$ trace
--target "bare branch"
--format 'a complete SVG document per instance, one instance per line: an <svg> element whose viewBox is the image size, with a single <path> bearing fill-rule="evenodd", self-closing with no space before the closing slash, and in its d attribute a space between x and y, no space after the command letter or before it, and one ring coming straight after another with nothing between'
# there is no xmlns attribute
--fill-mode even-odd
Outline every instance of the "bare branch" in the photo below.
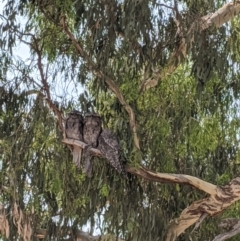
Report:
<svg viewBox="0 0 240 241"><path fill-rule="evenodd" d="M109 88L116 96L129 115L130 121L130 126L133 133L134 141L135 146L139 149L140 149L139 140L137 134L136 121L135 114L133 110L129 104L126 101L124 97L120 91L118 87L112 78L105 74L100 70L98 69L96 65L88 55L83 49L69 29L67 25L66 19L63 17L61 20L61 25L63 30L68 36L72 41L75 47L80 55L83 59L87 63L90 70L96 76L105 80L106 83Z"/></svg>
<svg viewBox="0 0 240 241"><path fill-rule="evenodd" d="M210 195L209 197L197 201L193 203L182 212L179 218L171 222L167 235L166 241L174 240L189 227L195 223L197 228L207 216L213 216L218 214L240 199L240 177L235 178L228 184L224 186L217 186L202 180L193 176L179 174L159 173L152 171L148 170L142 166L136 167L126 166L126 171L130 173L138 176L146 180L155 182L166 183L176 183L185 185L189 185ZM70 145L74 145L83 148L87 148L87 144L76 140L68 139L63 139L63 143ZM97 149L91 148L90 150L94 155L102 156L101 152Z"/></svg>
<svg viewBox="0 0 240 241"><path fill-rule="evenodd" d="M88 145L83 142L77 140L65 138L61 141L64 143L68 145L76 146L80 147L84 149L88 147ZM99 150L94 148L87 149L90 151L93 153L94 153L95 156L102 156L102 154Z"/></svg>
<svg viewBox="0 0 240 241"><path fill-rule="evenodd" d="M230 231L221 234L217 236L212 240L215 241L221 241L229 239L234 236L240 233L240 220L232 218L227 218L229 219L222 220L221 224L218 226L223 226L229 230Z"/></svg>
<svg viewBox="0 0 240 241"><path fill-rule="evenodd" d="M207 213L210 216L214 216L220 213L227 208L240 199L240 177L236 177L238 178L233 179L230 183L224 186L216 188L216 192L213 193L207 198L194 202L181 213L180 217L171 223L168 231L166 241L174 240L189 227L197 222L201 218L203 214Z"/></svg>
<svg viewBox="0 0 240 241"><path fill-rule="evenodd" d="M206 213L202 214L202 215L196 223L194 228L191 233L193 233L198 227L199 229L199 227L206 217L208 217L208 215L209 214Z"/></svg>
<svg viewBox="0 0 240 241"><path fill-rule="evenodd" d="M63 133L64 133L63 120L61 111L58 108L53 102L51 96L48 82L47 81L47 72L44 74L43 66L42 61L42 53L40 49L39 48L37 39L33 36L32 37L34 41L34 45L32 45L38 57L38 63L37 61L39 71L40 73L41 79L43 86L43 88L46 94L46 98L45 99L51 110L56 114L58 121L59 126Z"/></svg>
<svg viewBox="0 0 240 241"><path fill-rule="evenodd" d="M176 183L180 184L189 185L197 189L205 192L209 194L212 194L217 195L218 191L218 187L217 186L207 182L195 177L187 175L177 174L159 173L152 171L140 166L138 167L134 167L126 166L126 171L133 174L138 176L146 180L155 182L166 183ZM83 142L67 138L62 140L63 143L70 145L78 146L82 148L87 148L87 144ZM102 156L101 152L98 149L92 148L89 150L94 154L98 156Z"/></svg>
<svg viewBox="0 0 240 241"><path fill-rule="evenodd" d="M149 181L153 181L163 183L174 183L188 185L205 192L209 194L212 193L217 193L217 186L202 180L193 176L179 174L159 173L152 171L149 170L141 166L136 168L134 167L128 167L130 166L126 167L126 171L127 171Z"/></svg>
<svg viewBox="0 0 240 241"><path fill-rule="evenodd" d="M212 27L218 28L230 20L235 16L239 14L240 10L240 1L234 1L224 5L213 14L209 14L195 21L191 26L185 38L183 38L178 49L171 55L165 68L161 70L159 69L157 73L155 73L147 79L143 80L140 90L140 92L144 92L148 89L156 86L161 78L162 80L173 73L176 69L184 60L187 56L187 38L190 43L188 47L188 50L191 49L191 46L194 41L194 32L198 26L200 28L199 33L206 29Z"/></svg>
<svg viewBox="0 0 240 241"><path fill-rule="evenodd" d="M67 230L65 228L67 234L72 236L76 238L76 239L71 238L68 240L85 241L93 241L97 240L102 241L124 241L124 240L120 238L116 239L116 236L108 234L104 235L100 235L94 236L88 233L84 232L80 230L74 231L74 233L71 227L68 227ZM44 229L37 229L35 234L35 238L36 237L40 239L44 239L47 233L48 232ZM63 240L67 240L69 239L65 239Z"/></svg>

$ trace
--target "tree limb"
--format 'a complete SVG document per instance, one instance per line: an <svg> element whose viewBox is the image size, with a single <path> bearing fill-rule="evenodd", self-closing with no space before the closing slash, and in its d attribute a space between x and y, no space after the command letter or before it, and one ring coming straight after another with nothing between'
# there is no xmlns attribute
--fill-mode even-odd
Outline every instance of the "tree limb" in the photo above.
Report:
<svg viewBox="0 0 240 241"><path fill-rule="evenodd" d="M194 202L182 212L179 218L174 221L172 221L169 227L166 239L166 241L170 241L174 240L190 226L196 223L201 223L207 215L212 216L217 215L237 201L240 200L240 177L235 178L228 184L224 186L217 186L202 180L193 176L180 174L158 173L147 169L141 166L137 167L133 167L126 165L126 171L138 176L146 180L155 182L166 183L174 183L186 185L189 185L199 190L203 191L210 195L207 198ZM83 142L71 139L63 139L62 142L69 145L73 145L78 146L82 148L87 148L87 144ZM98 156L102 156L101 152L97 149L91 148L90 151Z"/></svg>
<svg viewBox="0 0 240 241"><path fill-rule="evenodd" d="M62 141L63 143L68 145L77 146L82 148L85 149L89 147L87 144L81 141L76 140L72 139L64 138ZM102 154L99 150L94 148L87 149L90 151L93 153L94 153L95 156L102 156Z"/></svg>
<svg viewBox="0 0 240 241"><path fill-rule="evenodd" d="M217 195L218 191L218 187L217 186L202 180L193 176L186 175L180 174L158 173L153 171L151 171L141 166L137 167L132 167L127 165L126 167L126 171L130 173L138 176L146 180L155 182L166 183L175 183L180 184L189 185L197 189L205 192L209 194L212 194ZM64 138L62 142L69 145L77 146L83 148L87 148L87 144L83 142L76 140ZM90 150L94 155L98 156L102 156L101 152L98 149L92 148Z"/></svg>
<svg viewBox="0 0 240 241"><path fill-rule="evenodd" d="M39 48L37 38L36 40L35 36L32 36L32 37L34 41L34 45L32 45L38 57L37 63L40 74L41 79L43 87L43 91L44 90L46 94L46 98L45 99L50 109L54 112L57 117L58 123L61 130L65 135L63 124L63 120L61 111L58 108L53 102L51 96L48 82L47 81L47 77L44 77L47 76L47 71L44 76L44 74L43 66L42 61L42 53L40 49Z"/></svg>
<svg viewBox="0 0 240 241"><path fill-rule="evenodd" d="M73 232L73 229L70 227L68 227L67 230L67 234L75 237L75 239L71 238L68 240L85 241L120 241L124 241L124 240L119 238L117 239L116 240L116 236L108 234L104 235L100 235L94 236L88 233L84 232L80 230ZM40 239L44 239L47 233L48 232L44 229L37 229L35 234L35 238L36 237ZM62 240L66 240L68 239L64 239ZM74 232L74 236L73 234Z"/></svg>
<svg viewBox="0 0 240 241"><path fill-rule="evenodd" d="M229 218L222 220L219 226L220 227L224 228L228 230L228 232L223 233L217 236L212 240L215 241L221 241L226 240L240 233L240 220L233 218Z"/></svg>
<svg viewBox="0 0 240 241"><path fill-rule="evenodd" d="M217 193L213 193L207 198L197 201L193 203L182 212L179 218L172 222L169 227L166 239L166 241L172 241L174 240L189 227L195 223L200 219L202 215L206 213L210 216L214 216L220 213L237 201L240 200L240 177L236 177L238 178L233 179L228 185L222 186L217 187Z"/></svg>
<svg viewBox="0 0 240 241"><path fill-rule="evenodd" d="M211 27L218 28L230 20L240 12L240 1L234 1L224 5L213 14L209 14L203 17L199 20L194 21L185 37L186 38L182 38L179 48L171 55L165 68L161 70L159 68L154 74L154 75L147 79L143 80L140 90L141 93L145 92L148 89L156 86L161 78L162 80L173 73L178 66L182 63L187 56L187 50L191 49L191 46L194 41L194 32L196 29L200 29L197 31L201 32L206 29ZM187 44L187 40L189 41ZM189 44L189 46L186 45Z"/></svg>
<svg viewBox="0 0 240 241"><path fill-rule="evenodd" d="M0 234L8 238L9 238L11 230L8 219L11 218L18 231L18 234L22 237L23 241L28 241L32 240L33 235L34 236L41 240L46 238L47 233L47 229L36 228L38 229L33 229L32 224L32 218L35 212L29 213L24 212L17 204L14 200L12 207L12 213L7 215L6 207L5 209L1 204L0 207ZM84 232L80 230L76 230L75 228L69 226L63 229L60 227L57 234L53 234L61 238L61 240L92 241L116 241L114 240L120 241L124 241L120 238L116 239L116 236L110 234L100 235L94 236L88 233ZM70 236L70 239L66 239L66 236ZM53 227L57 224L53 223Z"/></svg>
<svg viewBox="0 0 240 241"><path fill-rule="evenodd" d="M129 115L130 121L130 126L133 133L134 141L135 146L139 149L140 149L139 140L137 134L136 121L135 114L133 110L129 104L126 101L123 96L118 87L112 78L105 74L99 69L98 69L96 65L88 55L83 49L69 29L66 22L66 19L63 17L61 20L61 26L64 32L66 33L73 43L78 52L83 59L88 65L91 72L96 76L100 78L105 80L106 83L109 88L116 96Z"/></svg>
<svg viewBox="0 0 240 241"><path fill-rule="evenodd" d="M217 186L202 180L193 176L186 175L182 174L159 173L152 171L149 170L141 166L136 168L137 167L133 167L127 166L125 170L140 177L146 180L151 181L163 183L173 183L187 185L191 186L197 189L205 192L209 194L213 193L216 194L217 192Z"/></svg>

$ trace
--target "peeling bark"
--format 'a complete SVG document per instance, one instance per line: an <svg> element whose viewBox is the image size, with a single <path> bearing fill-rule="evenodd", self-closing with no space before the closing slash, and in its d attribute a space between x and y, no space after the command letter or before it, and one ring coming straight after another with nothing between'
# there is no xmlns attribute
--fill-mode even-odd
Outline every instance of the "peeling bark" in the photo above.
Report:
<svg viewBox="0 0 240 241"><path fill-rule="evenodd" d="M166 241L173 241L188 228L192 225L196 224L196 228L201 224L205 217L210 216L212 217L220 213L240 199L240 177L234 178L229 184L222 186L218 186L204 181L193 176L178 174L158 173L147 169L141 166L135 167L127 166L126 171L138 176L148 181L164 183L176 183L185 185L189 185L197 189L208 193L208 197L194 202L191 205L184 209L179 218L172 221L169 226L166 236ZM31 223L33 212L30 214L26 214L19 208L15 202L13 206L12 215L14 223L18 230L19 235L23 238L24 241L29 241L32 235L40 239L44 239L46 235L46 230L40 229L33 231ZM223 233L215 237L214 241L219 240L225 240L230 238L239 233L240 233L240 221L237 219L224 219L219 226L228 230L228 232ZM82 241L107 240L117 240L113 235L93 236L87 233L81 231L73 232L70 226L67 230L67 235L75 237L70 240ZM8 238L10 232L7 217L4 208L0 206L0 233ZM69 145L74 145L83 148L87 148L87 144L83 142L71 139L63 139L62 142ZM101 152L97 149L91 148L90 151L95 155L102 156ZM2 190L9 191L6 187ZM118 239L118 241L123 241L122 239ZM66 235L65 232L62 236Z"/></svg>
<svg viewBox="0 0 240 241"><path fill-rule="evenodd" d="M160 69L155 72L154 75L147 79L143 80L141 87L140 92L144 92L150 88L155 87L158 83L160 79L162 80L173 73L176 69L184 60L187 56L187 46L189 51L190 48L191 50L191 46L194 41L194 32L196 29L200 29L197 31L201 32L206 29L212 27L218 28L230 20L235 16L239 14L240 10L240 1L234 1L224 5L224 6L217 10L214 14L210 14L203 16L200 20L198 19L192 24L185 38L182 39L179 47L176 51L172 53L165 68L160 70ZM187 43L186 38L189 42Z"/></svg>
<svg viewBox="0 0 240 241"><path fill-rule="evenodd" d="M194 224L200 219L202 215L206 213L210 216L214 216L220 213L237 201L240 200L240 177L236 177L238 178L233 179L229 184L224 186L220 186L216 188L216 193L213 193L207 198L194 202L181 213L180 217L171 223L168 231L166 241L174 240L189 227Z"/></svg>
<svg viewBox="0 0 240 241"><path fill-rule="evenodd" d="M173 241L188 228L192 225L202 222L202 218L208 216L214 216L220 213L237 201L240 200L240 177L235 178L228 184L224 186L218 186L204 181L200 179L193 176L180 174L158 173L147 169L141 166L137 167L126 166L126 171L138 176L145 180L150 181L164 183L174 183L186 185L189 185L210 195L207 198L200 200L194 202L181 213L180 217L176 219L170 223L166 238L166 241ZM87 145L84 143L79 141L68 139L64 139L63 143L72 145L76 145L85 148ZM91 152L96 155L101 156L101 152L97 149L92 148Z"/></svg>
<svg viewBox="0 0 240 241"><path fill-rule="evenodd" d="M71 236L73 236L72 237L68 239L64 239L65 241L69 240L73 241L96 241L94 240L103 241L124 241L124 240L119 238L117 239L116 240L116 236L108 234L104 235L100 235L94 236L88 233L78 230L75 232L73 232L72 228L70 226L67 231L67 234ZM36 237L41 240L42 239L44 239L47 233L48 232L44 229L37 229L35 233L35 237ZM74 233L74 235L72 234Z"/></svg>
<svg viewBox="0 0 240 241"><path fill-rule="evenodd" d="M226 229L227 229L228 232L223 233L216 236L213 240L214 241L221 241L226 240L240 233L240 220L233 218L228 218L223 220L222 220L220 224L219 223L219 227Z"/></svg>
<svg viewBox="0 0 240 241"><path fill-rule="evenodd" d="M33 231L32 226L32 216L35 213L27 214L20 209L15 201L13 205L12 216L6 215L6 209L2 206L0 206L0 234L8 238L10 234L11 230L10 230L8 218L12 218L13 222L17 229L19 234L22 238L23 241L31 241L33 236L38 238L40 240L45 239L47 234L47 230L38 228ZM116 239L116 236L110 234L94 236L88 233L84 232L80 230L76 230L72 227L68 227L63 229L60 228L58 232L59 237L66 241L68 240L70 241L96 241L94 240L103 241L124 241L120 238ZM70 236L69 239L66 238L66 236Z"/></svg>

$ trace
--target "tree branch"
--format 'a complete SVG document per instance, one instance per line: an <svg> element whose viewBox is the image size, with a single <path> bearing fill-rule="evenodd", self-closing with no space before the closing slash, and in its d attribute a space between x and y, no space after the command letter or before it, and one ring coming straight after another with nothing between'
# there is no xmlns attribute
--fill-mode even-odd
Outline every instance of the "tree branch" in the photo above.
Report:
<svg viewBox="0 0 240 241"><path fill-rule="evenodd" d="M174 240L189 227L197 222L196 226L199 226L200 224L207 215L212 216L217 215L237 201L240 200L240 177L235 178L228 184L224 186L217 186L202 180L193 176L186 175L180 174L158 173L147 169L141 166L137 167L133 167L126 165L126 171L130 173L138 176L146 180L155 182L166 183L174 183L186 185L189 185L210 195L209 197L197 201L193 203L182 212L179 218L174 221L172 221L169 227L166 239L166 241L172 241ZM87 148L87 144L83 142L71 139L63 139L62 142L69 145L73 145L78 146L82 148ZM102 156L101 152L97 149L91 148L90 151L94 154L98 156Z"/></svg>
<svg viewBox="0 0 240 241"><path fill-rule="evenodd" d="M44 76L44 74L43 66L42 61L42 56L41 49L40 51L38 44L38 40L34 37L36 36L32 36L32 37L34 41L34 45L32 45L38 57L38 59L37 63L40 74L41 79L43 87L44 90L46 94L46 98L45 99L50 109L54 112L57 117L58 123L61 130L65 135L63 124L63 120L61 111L58 108L53 102L51 96L48 82L47 81L47 77L44 77L47 76L47 71Z"/></svg>
<svg viewBox="0 0 240 241"><path fill-rule="evenodd" d="M120 241L124 241L124 240L119 238L117 239L116 240L116 236L108 234L104 235L100 235L94 236L88 233L78 230L73 232L73 229L70 227L68 227L67 230L65 228L67 234L72 236L76 238L77 239L70 238L69 240L84 241ZM37 229L35 235L36 237L40 239L44 239L47 233L48 232L44 229ZM69 239L62 239L64 240L68 240Z"/></svg>
<svg viewBox="0 0 240 241"><path fill-rule="evenodd" d="M240 199L240 177L236 177L238 178L233 179L230 183L224 186L216 188L217 193L213 193L207 198L197 201L193 203L182 212L179 218L174 221L170 224L166 239L166 241L172 241L174 240L189 227L195 223L206 213L210 216L214 216L220 213L227 208Z"/></svg>
<svg viewBox="0 0 240 241"><path fill-rule="evenodd" d="M200 29L197 31L201 32L206 29L211 27L218 28L230 20L240 12L240 1L234 1L224 5L224 6L219 9L213 14L209 14L195 21L191 26L185 38L182 39L179 48L171 55L165 68L161 70L159 68L154 74L154 75L147 79L143 80L140 90L141 93L146 91L148 89L156 86L161 78L162 80L173 73L178 66L182 63L187 56L187 50L191 49L192 44L194 41L194 32L196 29Z"/></svg>
<svg viewBox="0 0 240 241"><path fill-rule="evenodd" d="M155 182L166 183L173 183L187 185L191 186L197 189L205 192L209 194L213 193L217 193L217 186L202 180L193 176L186 175L180 174L160 173L155 172L147 169L141 166L136 168L137 167L133 167L127 166L125 170L140 177L146 180Z"/></svg>
<svg viewBox="0 0 240 241"><path fill-rule="evenodd" d="M218 187L217 186L202 180L193 176L178 174L159 173L152 171L149 170L141 166L137 167L132 167L127 165L126 167L126 171L130 173L138 176L146 180L155 182L166 183L175 183L180 184L189 185L197 189L205 192L209 194L212 194L217 195L218 191ZM80 147L84 149L87 148L87 144L83 142L77 140L69 139L66 138L61 141L66 144ZM102 156L101 152L98 149L92 148L90 150L94 155L98 156Z"/></svg>
<svg viewBox="0 0 240 241"><path fill-rule="evenodd" d="M217 236L212 240L215 241L221 241L226 240L240 233L240 220L233 218L229 218L222 220L219 226L220 227L224 228L228 230L228 232L223 233Z"/></svg>
<svg viewBox="0 0 240 241"><path fill-rule="evenodd" d="M72 139L65 138L61 141L65 144L75 146L80 147L84 149L88 148L89 146L85 143L84 142ZM102 152L101 154L100 150L93 148L87 149L90 151L93 153L94 153L95 156L102 156Z"/></svg>
<svg viewBox="0 0 240 241"><path fill-rule="evenodd" d="M7 210L0 204L0 234L8 238L9 238L11 230L8 219L13 218L13 222L16 227L18 231L18 234L22 237L23 241L27 241L31 240L32 236L34 236L41 240L41 239L45 239L48 230L39 228L35 230L32 226L32 219L34 215L34 212L30 213L23 212L23 211L17 204L15 200L12 205L12 210L11 215L7 214ZM57 229L58 233L52 234L63 239L64 240L89 241L99 240L104 241L124 241L120 238L116 239L116 236L110 234L94 236L90 234L74 228L68 226L68 227ZM66 236L70 236L70 239L66 239ZM51 223L54 225L57 225L55 223Z"/></svg>
<svg viewBox="0 0 240 241"><path fill-rule="evenodd" d="M83 59L88 65L90 70L96 76L100 78L105 80L106 83L109 88L116 96L129 115L130 121L130 126L133 133L134 141L135 146L139 149L140 149L139 140L137 134L136 121L135 114L133 110L129 104L126 101L123 96L118 87L112 78L103 73L102 71L98 69L96 65L88 55L83 49L69 29L66 22L66 19L63 17L61 20L61 26L64 32L66 33L73 43L78 52Z"/></svg>

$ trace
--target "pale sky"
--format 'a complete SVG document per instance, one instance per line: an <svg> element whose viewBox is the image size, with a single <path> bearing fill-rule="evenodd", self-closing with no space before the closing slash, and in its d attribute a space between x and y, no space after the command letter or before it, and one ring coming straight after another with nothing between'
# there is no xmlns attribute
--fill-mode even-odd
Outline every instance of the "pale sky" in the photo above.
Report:
<svg viewBox="0 0 240 241"><path fill-rule="evenodd" d="M56 84L55 85L55 89L52 89L52 92L54 100L58 100L61 103L66 104L66 101L71 100L72 100L76 103L78 102L78 98L80 93L82 93L84 89L80 85L75 79L75 81L73 80L72 82L67 84L60 81ZM27 64L29 63L30 53L29 45L28 47L26 44L18 42L20 43L15 47L14 48L13 54L13 58L19 59L19 58ZM90 230L90 226L88 223L84 228L83 226L83 231L89 232ZM4 5L2 1L0 1L0 14L2 14L3 9ZM24 26L25 22L24 18L20 18L20 17L18 18L21 24ZM100 230L96 228L95 230L94 228L94 235L96 235L100 234ZM39 77L39 73L36 73L36 79L38 75ZM0 17L0 25L2 21ZM44 65L47 64L45 60ZM11 76L11 74L8 75Z"/></svg>
<svg viewBox="0 0 240 241"><path fill-rule="evenodd" d="M65 79L64 76L59 74L55 80L55 82L51 77L51 75L48 80L48 81L51 86L51 93L53 100L57 100L58 102L63 104L63 106L66 106L68 101L71 101L76 104L78 103L78 99L80 94L84 91L84 89L76 79L70 79L72 80L66 83L63 81L61 81ZM14 46L13 54L13 58L16 59L21 59L26 64L31 63L29 62L30 54L30 50L28 45L19 42L15 48ZM20 22L23 27L24 25L26 20L22 17L17 17L18 21ZM39 77L39 74L36 70L36 78L34 75L34 79L41 85L41 81ZM3 8L5 4L1 1L0 4L0 12L2 15ZM46 69L47 64L48 64L46 60L44 62L44 66ZM0 17L0 19L0 25L2 21ZM50 70L52 65L50 65ZM16 74L18 73L13 73Z"/></svg>

